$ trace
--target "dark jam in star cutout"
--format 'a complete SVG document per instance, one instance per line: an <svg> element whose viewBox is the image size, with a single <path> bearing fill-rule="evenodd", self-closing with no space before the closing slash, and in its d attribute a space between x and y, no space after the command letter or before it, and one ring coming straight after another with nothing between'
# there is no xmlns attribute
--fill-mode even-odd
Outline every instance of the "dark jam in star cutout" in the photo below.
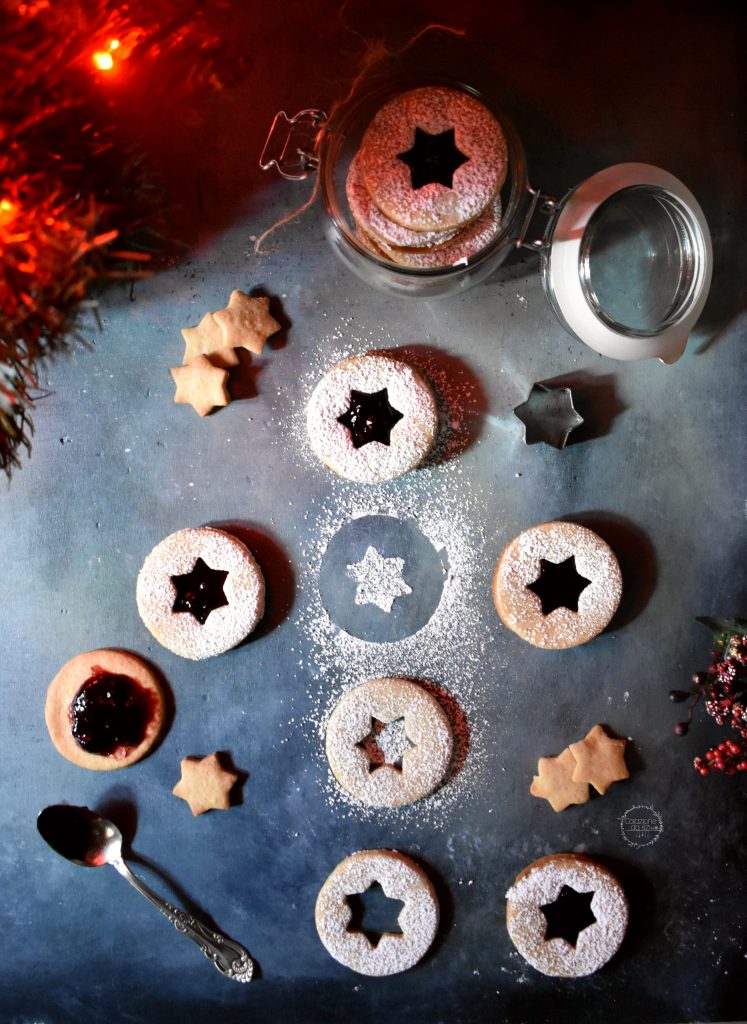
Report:
<svg viewBox="0 0 747 1024"><path fill-rule="evenodd" d="M81 748L93 754L111 755L122 748L134 748L143 741L154 710L154 695L135 680L127 676L112 674L99 667L92 667L90 676L77 692L71 704L69 714L73 737Z"/></svg>
<svg viewBox="0 0 747 1024"><path fill-rule="evenodd" d="M372 394L351 389L348 411L338 417L338 421L349 430L354 449L358 449L367 444L375 441L390 446L390 435L394 426L403 418L403 414L391 406L388 399L388 392L386 388Z"/></svg>
<svg viewBox="0 0 747 1024"><path fill-rule="evenodd" d="M568 886L563 885L555 902L539 907L547 921L545 942L555 938L563 938L575 948L580 932L596 922L596 918L591 910L591 902L595 891L580 893Z"/></svg>
<svg viewBox="0 0 747 1024"><path fill-rule="evenodd" d="M346 927L347 932L363 933L374 949L384 935L402 935L398 922L399 915L404 907L404 901L388 898L379 883L374 881L365 892L347 895L346 900L351 911L351 918Z"/></svg>
<svg viewBox="0 0 747 1024"><path fill-rule="evenodd" d="M177 593L172 609L173 612L189 612L203 626L211 612L229 603L223 591L223 585L228 575L228 571L214 570L198 557L191 572L186 574L170 576Z"/></svg>
<svg viewBox="0 0 747 1024"><path fill-rule="evenodd" d="M404 726L404 718L396 719L389 723L382 722L374 717L371 717L371 730L356 746L363 750L369 761L369 773L385 765L389 765L401 773L404 754L407 750L416 746L406 734ZM387 744L378 742L380 735L385 728L398 727L403 741L398 744L398 749L393 761L387 761L387 753L384 748Z"/></svg>
<svg viewBox="0 0 747 1024"><path fill-rule="evenodd" d="M532 583L527 585L527 589L532 591L541 599L542 613L545 617L560 607L565 607L574 612L578 612L578 601L581 593L592 582L579 574L576 569L574 555L559 564L540 558L540 577Z"/></svg>
<svg viewBox="0 0 747 1024"><path fill-rule="evenodd" d="M414 144L411 149L398 155L398 159L402 160L410 168L412 189L416 190L434 182L451 189L454 172L470 158L457 149L455 142L455 132L453 128L434 135L416 127Z"/></svg>

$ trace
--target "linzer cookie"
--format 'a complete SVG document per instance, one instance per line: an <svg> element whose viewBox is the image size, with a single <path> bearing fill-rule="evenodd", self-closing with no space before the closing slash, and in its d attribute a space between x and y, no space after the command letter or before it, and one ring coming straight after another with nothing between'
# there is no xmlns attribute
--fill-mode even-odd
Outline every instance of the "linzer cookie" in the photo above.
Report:
<svg viewBox="0 0 747 1024"><path fill-rule="evenodd" d="M338 864L322 886L316 902L315 917L318 934L329 954L340 963L361 974L372 976L386 976L407 970L422 958L434 940L439 924L439 905L433 886L422 868L397 851L380 849L356 852ZM374 942L363 931L351 929L352 911L347 898L364 892L378 883L388 899L402 902L403 906L397 918L398 932L385 932Z"/></svg>
<svg viewBox="0 0 747 1024"><path fill-rule="evenodd" d="M427 251L431 248L440 246L454 238L459 229L455 228L439 231L415 231L393 221L378 208L370 196L360 171L360 156L356 155L351 163L346 180L346 191L348 202L356 224L368 235L383 245L405 247L419 251Z"/></svg>
<svg viewBox="0 0 747 1024"><path fill-rule="evenodd" d="M46 698L45 717L48 730L55 747L68 760L84 768L101 771L123 768L143 758L157 741L165 721L165 703L162 688L155 674L143 660L122 650L102 649L77 655L63 666L50 684Z"/></svg>
<svg viewBox="0 0 747 1024"><path fill-rule="evenodd" d="M372 806L400 807L427 796L440 784L449 765L452 752L452 733L448 718L436 699L416 682L399 678L383 678L369 681L348 691L335 707L326 729L326 752L332 770L340 785L363 803Z"/></svg>
<svg viewBox="0 0 747 1024"><path fill-rule="evenodd" d="M422 269L433 269L464 264L473 256L487 246L498 235L501 225L501 216L502 210L500 198L496 197L485 211L473 222L444 244L424 249L391 246L379 241L379 247L392 261L405 266Z"/></svg>
<svg viewBox="0 0 747 1024"><path fill-rule="evenodd" d="M408 365L387 355L373 352L360 356L349 357L327 371L313 392L307 410L307 429L312 448L323 463L345 478L362 483L377 483L399 477L421 463L432 448L438 429L438 408L432 389L420 373Z"/></svg>
<svg viewBox="0 0 747 1024"><path fill-rule="evenodd" d="M485 210L504 182L507 171L507 147L502 129L490 111L472 95L457 89L441 87L424 87L398 95L378 112L364 134L360 150L361 173L372 202L391 220L415 231L441 231L463 227L477 218Z"/></svg>
<svg viewBox="0 0 747 1024"><path fill-rule="evenodd" d="M519 874L506 894L507 904L506 919L509 935L518 952L538 971L549 976L565 978L582 977L594 973L612 958L622 943L628 924L628 903L620 883L610 871L590 858L579 854L553 854L533 862Z"/></svg>
<svg viewBox="0 0 747 1024"><path fill-rule="evenodd" d="M622 592L622 580L618 561L609 546L592 530L571 522L549 522L525 530L506 546L496 566L492 587L495 606L504 624L523 639L540 648L565 649L587 642L605 629L618 607Z"/></svg>
<svg viewBox="0 0 747 1024"><path fill-rule="evenodd" d="M500 190L507 176L508 154L504 133L494 115L474 95L459 89L432 86L401 93L380 109L366 130L360 148L350 164L346 180L346 193L357 235L365 247L377 258L417 270L441 269L465 264L498 237L502 224Z"/></svg>
<svg viewBox="0 0 747 1024"><path fill-rule="evenodd" d="M247 547L235 537L219 529L204 527L178 531L162 540L146 558L138 576L136 592L138 609L145 625L161 644L182 657L199 660L224 652L235 646L254 630L264 611L265 584L262 572Z"/></svg>

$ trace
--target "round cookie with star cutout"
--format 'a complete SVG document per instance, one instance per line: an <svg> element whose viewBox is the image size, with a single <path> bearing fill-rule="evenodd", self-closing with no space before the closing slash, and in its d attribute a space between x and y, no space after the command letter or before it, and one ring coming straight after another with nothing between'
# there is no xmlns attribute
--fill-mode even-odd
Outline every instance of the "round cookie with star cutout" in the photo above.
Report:
<svg viewBox="0 0 747 1024"><path fill-rule="evenodd" d="M509 935L518 952L539 972L551 977L572 978L588 976L604 966L617 952L625 935L628 922L628 902L620 882L611 871L588 856L574 853L557 853L540 858L521 871L506 894L506 922Z"/></svg>
<svg viewBox="0 0 747 1024"><path fill-rule="evenodd" d="M398 94L380 109L365 132L359 152L360 172L367 191L376 207L390 220L410 230L430 232L461 228L475 220L486 210L506 179L508 163L508 148L502 128L489 109L473 95L463 90L440 86L427 86Z"/></svg>
<svg viewBox="0 0 747 1024"><path fill-rule="evenodd" d="M613 618L622 597L622 576L616 556L603 539L590 529L579 524L559 521L540 524L523 531L506 546L498 560L493 579L492 590L495 607L504 625L530 644L545 649L566 649L588 642L604 630Z"/></svg>
<svg viewBox="0 0 747 1024"><path fill-rule="evenodd" d="M311 447L322 462L333 471L354 482L373 484L395 479L421 464L432 448L438 432L439 418L437 402L431 386L419 372L407 364L381 352L370 352L363 355L346 358L328 370L315 388L307 407L307 429Z"/></svg>
<svg viewBox="0 0 747 1024"><path fill-rule="evenodd" d="M210 527L178 530L160 542L145 559L137 580L136 594L139 613L147 628L163 646L182 657L198 661L222 653L234 647L253 631L264 612L265 584L262 572L250 551L239 539L222 530Z"/></svg>

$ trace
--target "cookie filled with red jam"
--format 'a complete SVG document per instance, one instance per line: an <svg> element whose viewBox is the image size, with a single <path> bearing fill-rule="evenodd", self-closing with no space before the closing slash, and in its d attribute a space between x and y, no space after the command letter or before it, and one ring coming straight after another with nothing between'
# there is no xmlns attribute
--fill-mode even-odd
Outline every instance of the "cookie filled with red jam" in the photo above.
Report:
<svg viewBox="0 0 747 1024"><path fill-rule="evenodd" d="M137 579L136 596L139 613L146 627L163 646L181 657L199 661L223 653L243 641L255 628L263 615L265 600L265 581L261 570L248 548L235 536L212 526L179 530L160 541L145 559Z"/></svg>
<svg viewBox="0 0 747 1024"><path fill-rule="evenodd" d="M160 736L165 722L165 701L162 686L151 668L141 659L127 652L111 649L100 649L78 655L63 665L49 686L44 716L50 736L60 754L73 763L92 770L115 770L137 762L149 752Z"/></svg>

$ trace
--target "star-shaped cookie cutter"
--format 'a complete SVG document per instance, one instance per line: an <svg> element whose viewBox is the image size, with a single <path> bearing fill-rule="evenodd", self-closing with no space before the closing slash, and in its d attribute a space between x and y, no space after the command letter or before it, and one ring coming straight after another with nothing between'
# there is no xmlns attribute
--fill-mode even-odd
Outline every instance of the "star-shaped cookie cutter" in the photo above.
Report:
<svg viewBox="0 0 747 1024"><path fill-rule="evenodd" d="M527 445L543 442L558 449L564 448L571 432L585 422L574 407L572 391L569 387L560 387L556 388L540 382L535 382L526 401L513 409L514 414L524 425L524 440Z"/></svg>

